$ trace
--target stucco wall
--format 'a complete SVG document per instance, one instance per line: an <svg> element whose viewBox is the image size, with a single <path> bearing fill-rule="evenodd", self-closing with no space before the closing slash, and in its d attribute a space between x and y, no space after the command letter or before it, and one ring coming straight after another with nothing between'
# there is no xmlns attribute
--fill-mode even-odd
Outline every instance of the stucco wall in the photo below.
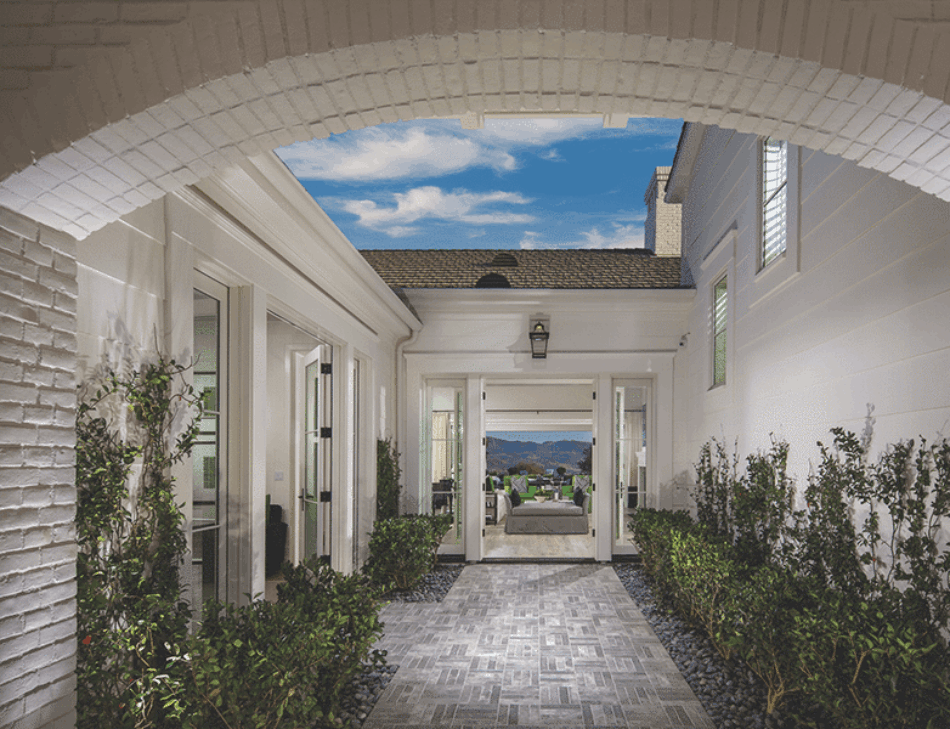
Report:
<svg viewBox="0 0 950 729"><path fill-rule="evenodd" d="M860 432L870 402L874 407L876 448L901 438L932 437L950 425L950 332L945 323L950 320L950 213L946 204L901 182L824 153L801 150L797 209L798 251L791 240L786 260L757 273L756 138L710 127L699 155L684 211L684 245L697 286L696 306L691 316L686 401L688 430L677 447L677 459L685 467L696 460L700 445L712 436L738 439L742 454L767 446L770 431L792 443L791 470L802 482L817 451L816 440L830 441L829 428L838 425ZM711 286L725 271L730 274L729 366L726 386L710 390L711 346L710 326ZM796 205L791 204L790 223L795 227Z"/></svg>

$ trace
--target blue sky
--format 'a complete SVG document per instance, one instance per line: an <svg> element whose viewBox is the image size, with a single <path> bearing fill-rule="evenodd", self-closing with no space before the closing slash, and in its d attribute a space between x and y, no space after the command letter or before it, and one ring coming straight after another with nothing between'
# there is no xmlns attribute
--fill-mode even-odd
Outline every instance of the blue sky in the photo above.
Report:
<svg viewBox="0 0 950 729"><path fill-rule="evenodd" d="M488 119L481 130L462 130L459 120L424 120L381 125L278 149L277 153L346 236L359 249L398 248L586 248L637 247L643 246L644 194L655 166L672 164L682 120L631 119L626 129L603 129L601 119Z"/></svg>

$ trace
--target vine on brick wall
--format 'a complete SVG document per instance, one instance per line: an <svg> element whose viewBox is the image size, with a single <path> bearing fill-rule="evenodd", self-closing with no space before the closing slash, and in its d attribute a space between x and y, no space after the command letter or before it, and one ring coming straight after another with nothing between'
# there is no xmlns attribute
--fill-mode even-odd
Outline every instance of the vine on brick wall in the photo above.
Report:
<svg viewBox="0 0 950 729"><path fill-rule="evenodd" d="M174 499L170 468L189 454L197 436L201 402L190 385L185 384L181 374L188 368L162 357L123 376L111 370L82 385L76 427L77 538L79 547L77 563L78 649L77 657L78 727L162 725L166 708L156 699L155 684L167 679L164 672L169 658L186 635L191 611L181 597L180 571L186 549L181 509Z"/></svg>

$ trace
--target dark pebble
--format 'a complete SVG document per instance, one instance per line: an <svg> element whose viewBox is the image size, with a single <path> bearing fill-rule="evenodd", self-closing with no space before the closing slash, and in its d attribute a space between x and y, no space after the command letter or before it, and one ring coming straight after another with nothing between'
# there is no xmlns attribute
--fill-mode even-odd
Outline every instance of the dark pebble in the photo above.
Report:
<svg viewBox="0 0 950 729"><path fill-rule="evenodd" d="M657 605L650 579L638 564L617 563L614 568L628 593L636 603L718 729L748 728L765 729L795 729L795 724L780 717L777 712L770 716L766 713L767 690L763 683L737 659L723 660L703 631L694 629L676 615L667 613Z"/></svg>

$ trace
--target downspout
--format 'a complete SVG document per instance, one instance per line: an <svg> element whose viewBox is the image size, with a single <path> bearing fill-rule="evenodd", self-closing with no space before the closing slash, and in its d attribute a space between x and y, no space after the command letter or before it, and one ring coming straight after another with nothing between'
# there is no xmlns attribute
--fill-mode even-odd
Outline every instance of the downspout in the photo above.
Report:
<svg viewBox="0 0 950 729"><path fill-rule="evenodd" d="M401 338L396 342L394 369L394 402L393 406L395 427L395 438L396 444L402 444L407 430L407 425L404 421L404 413L408 408L404 407L406 394L407 367L404 354L405 348L415 343L421 331L421 327L412 331L409 335ZM406 471L406 452L404 447L400 448L401 468L404 474Z"/></svg>

